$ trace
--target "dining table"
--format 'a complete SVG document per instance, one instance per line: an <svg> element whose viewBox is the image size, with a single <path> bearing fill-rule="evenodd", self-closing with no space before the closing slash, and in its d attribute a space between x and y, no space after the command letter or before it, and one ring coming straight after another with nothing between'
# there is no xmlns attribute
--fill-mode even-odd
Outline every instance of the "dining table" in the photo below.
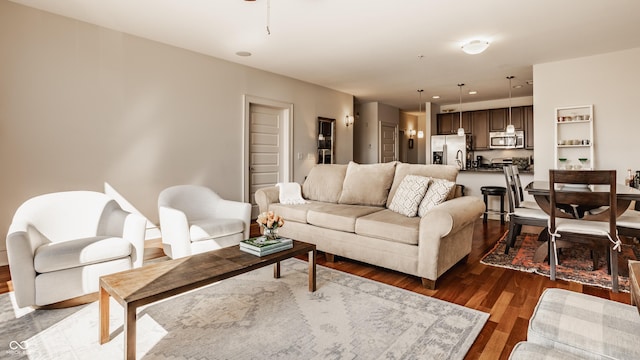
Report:
<svg viewBox="0 0 640 360"><path fill-rule="evenodd" d="M543 211L550 215L550 185L549 181L542 181L536 180L528 183L524 190L534 197L535 201ZM618 217L628 209L632 201L638 201L640 204L640 190L623 184L616 184L617 214ZM582 185L584 186L570 184L566 184L562 186L571 191L608 191L608 185ZM601 220L606 221L609 215L608 210L599 212L591 212L585 211L584 216L584 220ZM561 212L558 216L572 218L573 214L565 212Z"/></svg>
<svg viewBox="0 0 640 360"><path fill-rule="evenodd" d="M527 193L533 196L536 202L545 213L550 214L551 210L550 201L550 185L549 181L539 180L535 180L527 184L524 189ZM628 210L633 200L640 205L640 190L623 184L616 184L617 214L618 218L623 213ZM569 210L570 206L567 205L562 211L556 211L557 217L575 218L579 213L579 217L586 220L593 220L608 221L609 215L609 210L599 211L592 209ZM565 184L560 188L555 188L561 191L563 187L571 191L608 191L609 185L569 185ZM546 241L535 252L533 260L536 262L544 261L547 256L549 251L549 245ZM542 231L548 231L547 227Z"/></svg>

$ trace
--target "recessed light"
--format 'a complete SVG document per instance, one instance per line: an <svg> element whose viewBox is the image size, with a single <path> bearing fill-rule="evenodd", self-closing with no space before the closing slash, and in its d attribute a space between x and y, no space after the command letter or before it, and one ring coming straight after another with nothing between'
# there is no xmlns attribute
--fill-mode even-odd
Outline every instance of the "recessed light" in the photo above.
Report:
<svg viewBox="0 0 640 360"><path fill-rule="evenodd" d="M235 53L237 54L236 55L243 57L248 57L252 55L252 53L247 51L239 51Z"/></svg>
<svg viewBox="0 0 640 360"><path fill-rule="evenodd" d="M473 90L472 90L467 93L471 95L476 95L477 93L477 91Z"/></svg>
<svg viewBox="0 0 640 360"><path fill-rule="evenodd" d="M440 96L438 95L433 95L432 98L435 99L440 99Z"/></svg>
<svg viewBox="0 0 640 360"><path fill-rule="evenodd" d="M518 89L523 87L523 85L514 85L513 87L514 89Z"/></svg>

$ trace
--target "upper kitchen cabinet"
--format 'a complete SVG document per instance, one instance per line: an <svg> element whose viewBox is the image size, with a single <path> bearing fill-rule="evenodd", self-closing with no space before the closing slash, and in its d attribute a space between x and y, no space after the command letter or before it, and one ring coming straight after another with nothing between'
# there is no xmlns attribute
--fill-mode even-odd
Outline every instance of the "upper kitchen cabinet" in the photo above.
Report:
<svg viewBox="0 0 640 360"><path fill-rule="evenodd" d="M534 150L534 125L533 110L533 106L523 106L524 112L525 134L525 149Z"/></svg>
<svg viewBox="0 0 640 360"><path fill-rule="evenodd" d="M489 150L489 111L487 110L472 111L472 146L473 150Z"/></svg>
<svg viewBox="0 0 640 360"><path fill-rule="evenodd" d="M490 131L494 132L498 132L505 131L506 127L509 123L509 108L490 109ZM523 107L511 107L511 122L514 126L516 130L524 130L525 126L524 121L524 111Z"/></svg>
<svg viewBox="0 0 640 360"><path fill-rule="evenodd" d="M443 113L437 115L437 134L442 135L457 134L457 130L460 125L460 112L452 112L450 113ZM471 115L467 112L463 113L462 123L466 133L471 133Z"/></svg>

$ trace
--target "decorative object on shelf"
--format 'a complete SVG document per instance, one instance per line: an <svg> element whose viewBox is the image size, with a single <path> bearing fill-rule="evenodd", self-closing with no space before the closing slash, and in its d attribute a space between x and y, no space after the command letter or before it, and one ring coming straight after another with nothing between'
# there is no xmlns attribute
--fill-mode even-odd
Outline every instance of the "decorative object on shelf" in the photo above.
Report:
<svg viewBox="0 0 640 360"><path fill-rule="evenodd" d="M515 77L511 75L506 77L509 81L509 123L506 128L506 132L509 134L514 134L515 132L515 128L513 124L512 123L512 79Z"/></svg>
<svg viewBox="0 0 640 360"><path fill-rule="evenodd" d="M264 212L259 215L256 221L260 226L263 230L264 237L268 240L276 240L278 237L278 229L284 225L284 220L281 216L277 215L272 211L267 211L269 212Z"/></svg>
<svg viewBox="0 0 640 360"><path fill-rule="evenodd" d="M465 136L465 129L463 128L462 121L462 87L466 84L462 83L458 83L459 91L459 127L457 131L457 135L460 136Z"/></svg>
<svg viewBox="0 0 640 360"><path fill-rule="evenodd" d="M593 105L583 105L559 107L555 108L555 119L554 124L555 134L554 159L566 158L565 162L557 160L556 168L561 169L573 170L584 169L597 169L595 162L594 151L594 112Z"/></svg>
<svg viewBox="0 0 640 360"><path fill-rule="evenodd" d="M488 48L490 44L488 41L484 40L472 40L462 45L461 48L465 53L472 55L479 54L483 52Z"/></svg>

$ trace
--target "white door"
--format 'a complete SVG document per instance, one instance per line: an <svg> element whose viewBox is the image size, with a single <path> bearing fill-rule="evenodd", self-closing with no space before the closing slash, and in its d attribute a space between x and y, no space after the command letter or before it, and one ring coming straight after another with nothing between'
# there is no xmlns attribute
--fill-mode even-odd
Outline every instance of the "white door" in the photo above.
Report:
<svg viewBox="0 0 640 360"><path fill-rule="evenodd" d="M273 186L277 183L290 181L290 158L292 105L259 99L248 98L245 102L248 109L245 121L246 125L246 141L245 148L246 154L245 159L248 171L245 175L245 201L252 203L252 219L256 218L259 212L255 199L255 194L258 189Z"/></svg>
<svg viewBox="0 0 640 360"><path fill-rule="evenodd" d="M379 162L384 163L389 162L397 160L397 126L394 124L382 123L381 121L380 126L380 155Z"/></svg>

